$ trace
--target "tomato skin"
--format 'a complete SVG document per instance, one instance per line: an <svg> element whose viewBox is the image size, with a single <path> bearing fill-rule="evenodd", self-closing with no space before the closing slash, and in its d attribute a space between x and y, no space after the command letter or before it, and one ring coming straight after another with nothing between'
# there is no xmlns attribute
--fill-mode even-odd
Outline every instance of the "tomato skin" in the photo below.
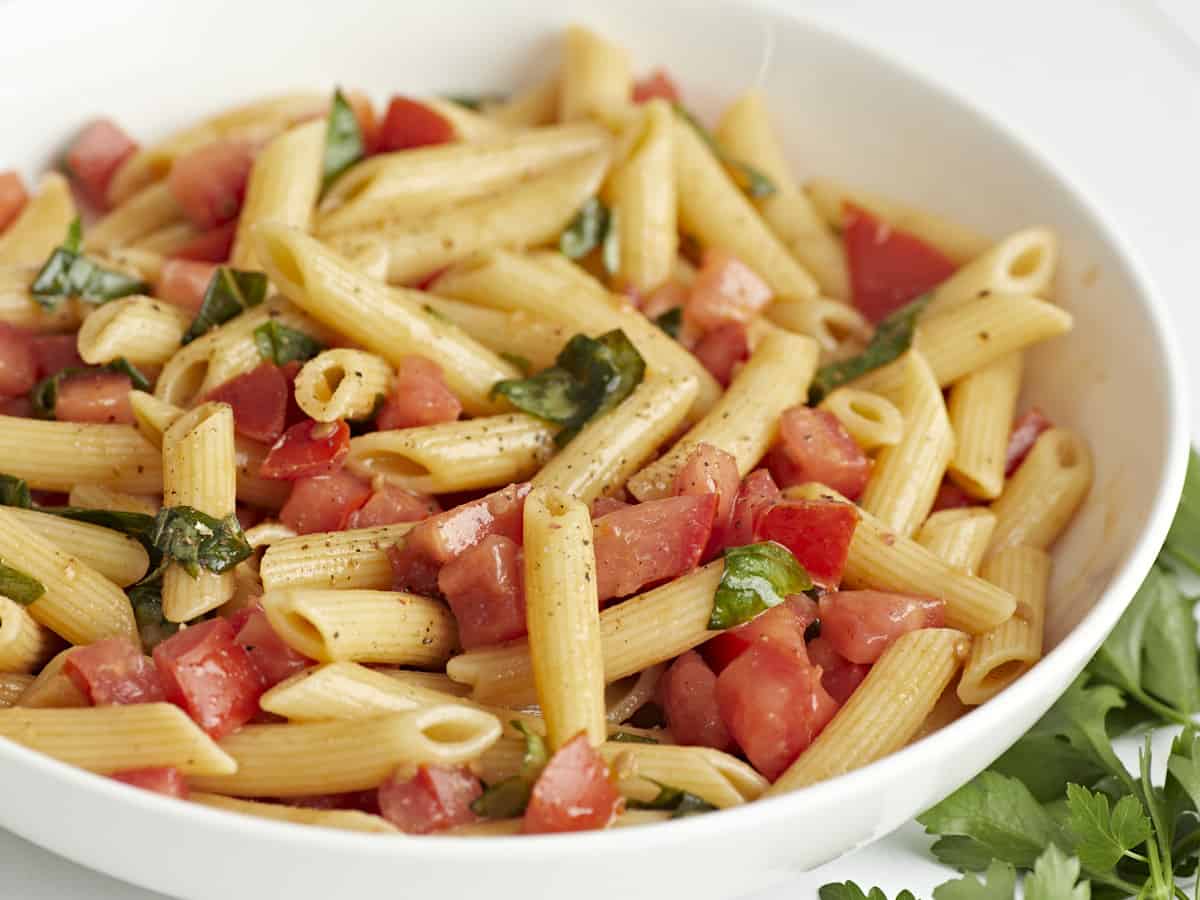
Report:
<svg viewBox="0 0 1200 900"><path fill-rule="evenodd" d="M176 767L158 767L122 771L109 776L114 780L136 787L185 801L189 798L189 790L185 779Z"/></svg>
<svg viewBox="0 0 1200 900"><path fill-rule="evenodd" d="M729 322L709 331L698 341L692 352L713 377L724 387L728 387L733 378L734 371L738 364L749 358L750 352L749 341L746 326L739 322Z"/></svg>
<svg viewBox="0 0 1200 900"><path fill-rule="evenodd" d="M851 662L865 664L874 663L892 643L904 634L921 628L940 627L944 624L944 603L941 599L870 590L828 592L819 602L822 627L821 636L840 655Z"/></svg>
<svg viewBox="0 0 1200 900"><path fill-rule="evenodd" d="M586 734L581 733L565 743L551 758L535 783L523 821L523 832L528 834L568 832L606 828L624 809L624 800L610 781L605 761L588 742Z"/></svg>
<svg viewBox="0 0 1200 900"><path fill-rule="evenodd" d="M1021 416L1014 424L1006 450L1005 476L1010 477L1022 463L1042 433L1052 427L1052 422L1035 406Z"/></svg>
<svg viewBox="0 0 1200 900"><path fill-rule="evenodd" d="M218 267L216 263L194 261L183 259L170 259L163 263L155 288L156 297L177 307L193 316L199 313L209 284Z"/></svg>
<svg viewBox="0 0 1200 900"><path fill-rule="evenodd" d="M772 540L788 548L809 574L815 584L827 589L836 587L840 582L858 520L858 511L851 504L821 499L808 500L788 500L777 503L759 517L755 532L757 540Z"/></svg>
<svg viewBox="0 0 1200 900"><path fill-rule="evenodd" d="M214 263L220 264L228 261L236 234L237 222L232 221L201 232L179 247L171 255L172 259Z"/></svg>
<svg viewBox="0 0 1200 900"><path fill-rule="evenodd" d="M245 649L236 642L233 628L226 619L216 618L187 627L158 645L152 654L163 681L167 700L180 706L216 741L250 721L258 711L258 700L263 691L259 674Z"/></svg>
<svg viewBox="0 0 1200 900"><path fill-rule="evenodd" d="M244 437L263 443L273 443L283 434L289 393L288 383L277 366L264 362L254 369L237 376L209 391L204 400L227 403L232 407L236 431Z"/></svg>
<svg viewBox="0 0 1200 900"><path fill-rule="evenodd" d="M524 635L526 631L523 560L523 548L508 537L491 535L443 566L438 576L438 586L455 616L461 644L465 650L497 643Z"/></svg>
<svg viewBox="0 0 1200 900"><path fill-rule="evenodd" d="M710 558L718 552L729 529L735 503L740 487L740 479L736 462L732 455L709 444L701 442L685 461L673 480L672 493L676 496L701 496L709 494L717 496L717 504L709 539L701 558Z"/></svg>
<svg viewBox="0 0 1200 900"><path fill-rule="evenodd" d="M30 337L24 330L0 321L0 397L15 397L27 394L37 382L37 360Z"/></svg>
<svg viewBox="0 0 1200 900"><path fill-rule="evenodd" d="M368 156L377 152L379 141L380 124L377 118L373 104L367 95L359 91L350 91L345 94L345 98L354 113L362 136L364 148L364 155Z"/></svg>
<svg viewBox="0 0 1200 900"><path fill-rule="evenodd" d="M627 596L647 585L681 575L698 565L711 535L719 500L716 494L705 493L700 495L670 497L638 504L607 514L593 522L594 544L597 569L597 589L600 602L616 597Z"/></svg>
<svg viewBox="0 0 1200 900"><path fill-rule="evenodd" d="M707 332L729 322L747 323L768 305L773 295L767 283L747 265L729 253L718 248L707 248L704 253L701 267L692 283L684 310L684 319L701 332Z"/></svg>
<svg viewBox="0 0 1200 900"><path fill-rule="evenodd" d="M440 505L435 497L413 493L394 485L387 485L373 492L365 504L350 515L347 527L353 529L380 526L399 523L420 521L441 511Z"/></svg>
<svg viewBox="0 0 1200 900"><path fill-rule="evenodd" d="M279 515L280 521L300 534L345 530L351 516L366 503L371 493L369 484L343 469L295 479L292 490Z"/></svg>
<svg viewBox="0 0 1200 900"><path fill-rule="evenodd" d="M168 188L191 222L203 230L211 229L237 218L241 207L254 161L255 149L249 142L235 139L219 139L185 153L175 160L168 176Z"/></svg>
<svg viewBox="0 0 1200 900"><path fill-rule="evenodd" d="M935 512L950 509L964 508L972 505L972 500L958 485L948 479L944 479L935 497L931 512Z"/></svg>
<svg viewBox="0 0 1200 900"><path fill-rule="evenodd" d="M249 610L238 628L231 618L230 624L236 633L235 640L245 650L258 674L263 688L268 689L313 664L309 659L286 644L274 630L261 607L257 605Z"/></svg>
<svg viewBox="0 0 1200 900"><path fill-rule="evenodd" d="M15 170L0 172L0 233L3 233L6 229L20 214L28 200L28 195L20 176Z"/></svg>
<svg viewBox="0 0 1200 900"><path fill-rule="evenodd" d="M783 411L780 422L780 443L768 454L767 463L776 482L783 488L808 482L818 482L837 491L850 500L857 499L865 487L871 471L871 461L853 439L839 420L830 411L798 405Z"/></svg>
<svg viewBox="0 0 1200 900"><path fill-rule="evenodd" d="M732 745L732 737L721 718L716 699L716 676L698 652L692 650L678 657L664 674L658 688L665 715L673 737L678 744L710 747L720 750L728 750Z"/></svg>
<svg viewBox="0 0 1200 900"><path fill-rule="evenodd" d="M26 396L18 397L0 397L0 415L22 418L33 418L35 416L32 404Z"/></svg>
<svg viewBox="0 0 1200 900"><path fill-rule="evenodd" d="M350 442L349 426L341 419L331 423L319 423L309 419L288 428L273 445L260 467L259 476L267 479L292 480L330 472L337 467L349 452Z"/></svg>
<svg viewBox="0 0 1200 900"><path fill-rule="evenodd" d="M378 138L379 152L388 152L452 142L457 138L451 122L426 105L398 94L391 99Z"/></svg>
<svg viewBox="0 0 1200 900"><path fill-rule="evenodd" d="M812 663L822 669L821 684L831 697L840 704L844 704L866 677L871 668L869 664L853 663L841 656L825 637L819 637L808 643L807 652Z"/></svg>
<svg viewBox="0 0 1200 900"><path fill-rule="evenodd" d="M763 639L769 639L781 645L800 650L804 650L806 629L818 618L816 603L804 595L793 595L785 602L767 610L745 624L721 632L701 645L700 652L709 666L718 674L756 642Z"/></svg>
<svg viewBox="0 0 1200 900"><path fill-rule="evenodd" d="M913 299L935 287L955 272L958 267L940 251L908 233L895 230L866 211L848 203L845 207L844 239L854 304L867 319L875 324Z"/></svg>
<svg viewBox="0 0 1200 900"><path fill-rule="evenodd" d="M131 424L135 422L128 395L132 387L131 379L126 375L101 371L84 373L65 378L59 385L55 413L56 420L83 423L108 423Z"/></svg>
<svg viewBox="0 0 1200 900"><path fill-rule="evenodd" d="M138 145L122 129L109 119L98 119L87 125L72 144L66 155L66 167L73 177L77 186L89 204L101 211L108 209L107 192L112 176L125 160L138 150Z"/></svg>
<svg viewBox="0 0 1200 900"><path fill-rule="evenodd" d="M37 361L37 378L41 379L55 374L67 368L86 366L77 351L77 339L75 334L36 335L32 339L32 349Z"/></svg>
<svg viewBox="0 0 1200 900"><path fill-rule="evenodd" d="M644 103L651 99L660 98L672 103L680 102L681 98L680 90L669 74L663 68L657 68L646 77L637 81L634 85L632 99L635 104Z"/></svg>
<svg viewBox="0 0 1200 900"><path fill-rule="evenodd" d="M95 706L126 705L161 701L165 699L164 685L154 664L129 638L113 637L75 648L67 657L63 670L75 685Z"/></svg>
<svg viewBox="0 0 1200 900"><path fill-rule="evenodd" d="M757 469L749 474L742 482L735 497L731 512L729 525L725 534L721 536L723 546L728 547L744 546L754 541L755 525L759 516L780 499L781 493L769 471L765 469Z"/></svg>
<svg viewBox="0 0 1200 900"><path fill-rule="evenodd" d="M422 356L405 356L398 365L393 390L376 417L375 424L379 431L423 426L455 421L462 412L461 403L447 385L440 367Z"/></svg>
<svg viewBox="0 0 1200 900"><path fill-rule="evenodd" d="M482 794L483 788L479 780L464 767L452 768L436 765L420 765L415 776L409 779L398 779L394 774L377 789L381 815L403 832L411 834L425 834L476 821L478 817L471 809L471 804Z"/></svg>

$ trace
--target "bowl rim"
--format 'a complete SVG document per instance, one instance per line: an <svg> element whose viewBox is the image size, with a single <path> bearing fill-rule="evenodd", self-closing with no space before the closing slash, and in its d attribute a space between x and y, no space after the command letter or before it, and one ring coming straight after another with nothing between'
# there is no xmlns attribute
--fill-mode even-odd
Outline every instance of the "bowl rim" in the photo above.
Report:
<svg viewBox="0 0 1200 900"><path fill-rule="evenodd" d="M475 837L407 836L403 842L369 839L387 836L274 821L177 801L96 775L9 741L0 741L0 756L35 777L53 779L74 790L86 790L115 803L204 829L229 831L258 840L287 842L293 850L399 858L412 855L431 862L464 861L464 854L476 862L521 862L513 853L519 849L522 856L563 855L582 849L644 852L657 847L795 818L811 801L828 804L841 792L857 793L886 786L930 757L946 757L971 745L991 729L993 719L1002 715L993 702L977 707L937 732L862 768L786 794L761 799L712 814L634 828L552 835ZM1005 122L956 89L908 64L896 52L817 20L801 9L788 9L770 0L719 0L731 12L759 16L767 33L781 28L802 28L844 52L860 55L885 74L909 82L1006 143L1024 165L1040 171L1060 185L1095 226L1136 288L1135 294L1161 350L1166 379L1167 431L1159 464L1164 473L1154 497L1146 525L1091 611L1034 667L1043 677L1058 678L1065 691L1070 680L1063 678L1111 631L1151 566L1166 535L1182 491L1190 444L1186 370L1164 300L1141 258L1115 222L1050 153L1018 127ZM1044 693L1028 673L1003 692L1005 708L1035 705ZM13 0L0 10L0 21L33 3ZM664 0L683 10L687 0Z"/></svg>

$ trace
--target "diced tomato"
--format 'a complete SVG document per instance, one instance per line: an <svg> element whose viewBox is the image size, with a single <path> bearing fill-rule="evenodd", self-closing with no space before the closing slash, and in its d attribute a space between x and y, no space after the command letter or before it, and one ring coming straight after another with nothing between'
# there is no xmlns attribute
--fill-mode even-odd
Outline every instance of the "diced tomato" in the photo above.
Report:
<svg viewBox="0 0 1200 900"><path fill-rule="evenodd" d="M545 766L535 784L524 816L523 829L524 833L556 833L606 828L620 813L624 805L623 799L610 780L605 762L587 740L586 734L581 733L562 745Z"/></svg>
<svg viewBox="0 0 1200 900"><path fill-rule="evenodd" d="M233 628L226 619L216 618L186 627L157 646L152 654L163 681L167 700L181 706L215 741L231 733L252 719L258 710L258 700L263 691L259 674L244 648L236 642Z"/></svg>
<svg viewBox="0 0 1200 900"><path fill-rule="evenodd" d="M76 648L67 656L63 669L76 687L96 706L137 704L162 701L165 697L163 683L153 662L128 638L114 637Z"/></svg>
<svg viewBox="0 0 1200 900"><path fill-rule="evenodd" d="M643 314L652 320L674 309L682 309L686 303L689 294L688 287L679 281L667 281L651 292L640 305Z"/></svg>
<svg viewBox="0 0 1200 900"><path fill-rule="evenodd" d="M273 445L260 467L260 477L269 479L292 480L330 472L338 466L349 451L350 437L348 424L341 420L329 423L323 423L307 420L287 429Z"/></svg>
<svg viewBox="0 0 1200 900"><path fill-rule="evenodd" d="M724 722L752 765L768 779L775 780L819 734L837 711L838 705L822 686L820 670L810 663L804 650L784 645L774 640L758 640L722 671L717 680L717 701Z"/></svg>
<svg viewBox="0 0 1200 900"><path fill-rule="evenodd" d="M235 237L237 225L237 221L231 221L222 225L201 232L176 249L170 256L175 259L213 263L225 263L230 255Z"/></svg>
<svg viewBox="0 0 1200 900"><path fill-rule="evenodd" d="M0 234L20 215L28 199L28 195L20 176L16 171L10 171L0 172Z"/></svg>
<svg viewBox="0 0 1200 900"><path fill-rule="evenodd" d="M59 386L54 416L60 421L87 423L110 423L133 424L134 419L129 399L132 383L128 375L100 371L83 373L64 379Z"/></svg>
<svg viewBox="0 0 1200 900"><path fill-rule="evenodd" d="M87 125L72 144L66 155L66 166L86 200L98 210L108 209L107 192L109 183L113 175L123 162L138 150L138 145L118 126L109 119L98 119Z"/></svg>
<svg viewBox="0 0 1200 900"><path fill-rule="evenodd" d="M788 548L809 574L815 584L828 589L838 587L858 520L858 512L853 505L830 500L815 499L781 501L759 516L755 531L757 539L775 541Z"/></svg>
<svg viewBox="0 0 1200 900"><path fill-rule="evenodd" d="M958 485L948 479L944 479L939 487L932 509L933 512L949 509L963 508L971 505L972 500Z"/></svg>
<svg viewBox="0 0 1200 900"><path fill-rule="evenodd" d="M591 516L593 520L600 518L609 513L627 508L632 505L627 501L614 497L606 496L602 496L595 499L592 504L591 511Z"/></svg>
<svg viewBox="0 0 1200 900"><path fill-rule="evenodd" d="M381 815L402 831L411 834L425 834L476 821L477 817L471 809L471 804L482 795L483 788L479 780L466 767L452 768L436 765L420 765L415 776L409 779L399 779L394 775L381 784L377 792Z"/></svg>
<svg viewBox="0 0 1200 900"><path fill-rule="evenodd" d="M507 536L491 535L442 567L438 577L438 586L454 613L462 646L468 650L522 636L526 633L526 625L523 572L523 549Z"/></svg>
<svg viewBox="0 0 1200 900"><path fill-rule="evenodd" d="M1005 477L1011 476L1024 460L1041 434L1052 427L1052 422L1035 406L1021 416L1014 424L1006 450Z"/></svg>
<svg viewBox="0 0 1200 900"><path fill-rule="evenodd" d="M693 349L693 353L701 363L720 384L727 387L732 380L735 367L740 363L749 358L750 352L748 336L745 325L739 322L729 322L707 332L699 341Z"/></svg>
<svg viewBox="0 0 1200 900"><path fill-rule="evenodd" d="M775 481L782 487L811 482L819 482L852 500L862 493L870 474L871 462L837 418L830 411L798 405L785 410L780 419L780 443L768 456L768 464Z"/></svg>
<svg viewBox="0 0 1200 900"><path fill-rule="evenodd" d="M650 75L636 82L633 89L633 102L639 104L655 98L660 98L672 103L680 102L681 96L678 88L668 73L663 68L657 68Z"/></svg>
<svg viewBox="0 0 1200 900"><path fill-rule="evenodd" d="M701 646L700 651L707 663L715 672L720 673L735 659L758 640L768 639L785 646L803 649L806 630L817 618L817 604L805 595L792 595L783 603L769 609L743 625L720 632Z"/></svg>
<svg viewBox="0 0 1200 900"><path fill-rule="evenodd" d="M663 676L658 688L665 715L674 740L679 744L711 747L720 750L729 750L733 741L720 715L716 699L716 676L700 655L694 651L689 651L676 659Z"/></svg>
<svg viewBox="0 0 1200 900"><path fill-rule="evenodd" d="M843 705L866 677L871 668L869 664L855 663L851 662L837 652L827 638L819 637L808 643L807 650L810 661L822 669L821 684L833 699Z"/></svg>
<svg viewBox="0 0 1200 900"><path fill-rule="evenodd" d="M186 800L190 796L185 778L176 767L159 767L157 768L145 768L114 773L111 777L115 780L136 787L178 799Z"/></svg>
<svg viewBox="0 0 1200 900"><path fill-rule="evenodd" d="M286 428L290 428L295 425L308 420L307 416L296 402L294 386L296 378L303 365L299 360L292 360L279 368L287 384L288 390L288 402L285 417Z"/></svg>
<svg viewBox="0 0 1200 900"><path fill-rule="evenodd" d="M20 396L18 397L0 397L0 415L24 418L29 418L34 417L34 412L32 404L27 396Z"/></svg>
<svg viewBox="0 0 1200 900"><path fill-rule="evenodd" d="M331 794L311 795L283 798L282 802L289 806L311 809L336 810L354 810L376 815L380 815L379 790L377 789Z"/></svg>
<svg viewBox="0 0 1200 900"><path fill-rule="evenodd" d="M754 542L754 527L758 517L767 509L780 499L781 493L769 471L765 469L757 469L749 474L743 481L734 500L729 526L725 534L721 536L722 544L727 547L743 546Z"/></svg>
<svg viewBox="0 0 1200 900"><path fill-rule="evenodd" d="M392 392L376 417L376 426L379 431L437 424L456 420L462 411L461 403L449 388L438 365L424 357L414 355L404 357L399 363Z"/></svg>
<svg viewBox="0 0 1200 900"><path fill-rule="evenodd" d="M257 605L249 609L244 621L236 631L235 641L244 649L258 673L264 689L268 689L312 664L311 660L293 649L280 638L271 625L264 611ZM233 627L234 623L232 619L229 624Z"/></svg>
<svg viewBox="0 0 1200 900"><path fill-rule="evenodd" d="M363 140L365 155L371 155L377 151L380 139L380 125L370 98L365 94L359 91L350 91L345 94L345 98L355 115Z"/></svg>
<svg viewBox="0 0 1200 900"><path fill-rule="evenodd" d="M211 390L204 398L209 401L228 403L232 408L236 431L245 437L263 443L274 443L284 431L288 396L288 384L278 366L264 362L252 370L237 376Z"/></svg>
<svg viewBox="0 0 1200 900"><path fill-rule="evenodd" d="M705 333L727 322L748 322L766 307L772 298L771 289L763 279L748 266L727 252L717 248L707 248L704 253L702 265L691 287L684 313L686 321Z"/></svg>
<svg viewBox="0 0 1200 900"><path fill-rule="evenodd" d="M847 203L845 209L845 226L843 235L855 307L872 323L877 324L888 315L921 294L934 288L956 271L956 264L938 250L911 234L895 230L866 211Z"/></svg>
<svg viewBox="0 0 1200 900"><path fill-rule="evenodd" d="M174 161L168 177L169 190L192 223L202 230L210 229L235 219L241 207L254 160L255 150L249 142L231 139L220 139L185 153Z"/></svg>
<svg viewBox="0 0 1200 900"><path fill-rule="evenodd" d="M37 381L37 360L30 335L17 327L0 322L0 397L11 397L27 394Z"/></svg>
<svg viewBox="0 0 1200 900"><path fill-rule="evenodd" d="M819 602L821 623L821 636L842 656L854 663L874 663L895 640L908 632L923 628L940 627L944 624L944 603L941 599L869 590L832 592L824 595Z"/></svg>
<svg viewBox="0 0 1200 900"><path fill-rule="evenodd" d="M155 290L155 296L178 307L193 316L199 312L207 289L218 267L216 263L193 261L185 259L168 259L162 266Z"/></svg>
<svg viewBox="0 0 1200 900"><path fill-rule="evenodd" d="M235 507L235 514L241 526L244 531L249 529L260 523L266 516L263 510L240 503L237 503Z"/></svg>
<svg viewBox="0 0 1200 900"><path fill-rule="evenodd" d="M379 152L388 152L451 142L457 138L454 127L447 119L423 103L398 95L392 98L379 133Z"/></svg>
<svg viewBox="0 0 1200 900"><path fill-rule="evenodd" d="M599 600L603 602L614 597L626 596L647 585L678 576L697 566L710 537L719 500L716 494L707 493L702 495L670 497L638 504L605 515L593 523Z"/></svg>
<svg viewBox="0 0 1200 900"><path fill-rule="evenodd" d="M35 335L32 339L32 349L37 362L37 378L41 379L56 374L66 368L82 367L85 365L77 351L77 339L75 334L57 334L53 335Z"/></svg>
<svg viewBox="0 0 1200 900"><path fill-rule="evenodd" d="M504 536L517 543L522 539L524 502L530 488L528 482L512 485L429 518L414 527L401 542L388 550L392 568L394 589L425 594L436 592L438 584L438 573L442 566L492 535Z"/></svg>
<svg viewBox="0 0 1200 900"><path fill-rule="evenodd" d="M701 442L692 452L673 480L672 493L678 496L714 494L718 500L711 533L702 558L709 558L720 549L731 520L734 504L740 488L740 480L736 462L732 455L709 444Z"/></svg>
<svg viewBox="0 0 1200 900"><path fill-rule="evenodd" d="M350 517L367 502L371 494L370 485L344 469L336 469L325 473L295 479L289 496L279 513L280 521L300 534L343 530L348 527Z"/></svg>
<svg viewBox="0 0 1200 900"><path fill-rule="evenodd" d="M372 493L366 504L352 513L348 522L348 528L365 528L407 522L419 521L440 512L441 508L436 498L411 492L394 485L386 485Z"/></svg>

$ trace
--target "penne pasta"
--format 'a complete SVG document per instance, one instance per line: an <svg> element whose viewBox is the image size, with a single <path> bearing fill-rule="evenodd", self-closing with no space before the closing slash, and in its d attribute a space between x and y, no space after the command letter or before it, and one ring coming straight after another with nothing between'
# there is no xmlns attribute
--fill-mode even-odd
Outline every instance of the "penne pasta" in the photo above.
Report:
<svg viewBox="0 0 1200 900"><path fill-rule="evenodd" d="M1093 460L1087 444L1075 433L1065 429L1053 428L1043 433L1005 486L1003 493L990 507L998 520L989 553L995 553L1006 548L1023 545L1039 549L1047 549L1064 530L1089 491L1093 477Z"/></svg>
<svg viewBox="0 0 1200 900"><path fill-rule="evenodd" d="M58 652L61 647L61 642L54 633L37 622L23 606L0 594L0 674L29 674L37 672L39 668ZM14 695L6 705L10 706L17 700ZM0 685L0 694L7 695Z"/></svg>
<svg viewBox="0 0 1200 900"><path fill-rule="evenodd" d="M30 288L39 271L36 266L18 265L1 265L0 270L0 323L41 334L61 331L77 328L83 319L83 302L73 298L62 299L53 309L48 309L35 300Z"/></svg>
<svg viewBox="0 0 1200 900"><path fill-rule="evenodd" d="M35 709L53 709L86 707L91 705L90 700L62 669L74 647L69 647L62 650L43 666L37 676L18 697L13 705L24 708Z"/></svg>
<svg viewBox="0 0 1200 900"><path fill-rule="evenodd" d="M925 312L926 316L935 316L978 298L992 294L1014 294L1047 296L1057 266L1058 240L1053 231L1043 226L1019 231L1003 239L985 252L974 258L936 288Z"/></svg>
<svg viewBox="0 0 1200 900"><path fill-rule="evenodd" d="M14 673L0 672L0 709L5 709L13 706L21 695L34 682L34 676Z"/></svg>
<svg viewBox="0 0 1200 900"><path fill-rule="evenodd" d="M981 507L965 507L957 509L947 509L932 513L925 521L916 535L917 542L935 556L954 568L973 574L977 571L985 555L996 525L996 517L991 511Z"/></svg>
<svg viewBox="0 0 1200 900"><path fill-rule="evenodd" d="M390 364L375 354L349 349L325 350L304 364L295 377L293 391L296 403L306 415L318 422L330 422L340 419L362 419L367 417L390 392L394 374Z"/></svg>
<svg viewBox="0 0 1200 900"><path fill-rule="evenodd" d="M558 352L574 333L565 323L540 319L521 311L509 312L431 294L426 296L426 305L438 315L450 321L471 337L503 358L507 356L511 362L516 359L527 361L530 372L537 372L554 365Z"/></svg>
<svg viewBox="0 0 1200 900"><path fill-rule="evenodd" d="M260 704L263 709L294 722L374 717L386 713L401 712L433 705L463 703L475 705L455 694L429 687L351 662L332 662L307 669L274 686L263 695Z"/></svg>
<svg viewBox="0 0 1200 900"><path fill-rule="evenodd" d="M1007 447L1021 382L1022 354L1012 353L964 377L951 388L947 408L955 439L955 450L948 469L949 477L974 499L995 500L1004 487Z"/></svg>
<svg viewBox="0 0 1200 900"><path fill-rule="evenodd" d="M510 128L531 128L553 122L557 116L560 79L557 73L549 77L544 78L530 87L518 91L505 100L486 106L484 110L486 116L501 125Z"/></svg>
<svg viewBox="0 0 1200 900"><path fill-rule="evenodd" d="M626 51L584 27L573 25L566 28L561 79L558 94L558 115L560 121L567 122L591 118L606 124L616 121L631 100L633 85L630 63Z"/></svg>
<svg viewBox="0 0 1200 900"><path fill-rule="evenodd" d="M387 590L392 586L392 569L387 552L415 523L400 524L303 535L278 541L269 547L261 560L260 571L265 591L272 592L294 587L317 587L333 589L364 589Z"/></svg>
<svg viewBox="0 0 1200 900"><path fill-rule="evenodd" d="M859 446L866 452L898 444L905 433L905 419L896 405L881 395L850 387L842 387L828 394L819 406L833 414Z"/></svg>
<svg viewBox="0 0 1200 900"><path fill-rule="evenodd" d="M232 813L303 825L364 833L387 834L397 834L398 830L382 817L356 810L320 809L252 801L202 792L192 792L187 799L191 802Z"/></svg>
<svg viewBox="0 0 1200 900"><path fill-rule="evenodd" d="M116 424L87 424L29 419L0 415L0 471L26 481L32 489L67 492L78 483L91 483L133 493L153 493L161 490L162 474L160 453L131 426Z"/></svg>
<svg viewBox="0 0 1200 900"><path fill-rule="evenodd" d="M80 327L77 340L79 355L87 363L97 366L123 357L134 365L163 365L177 350L190 321L177 307L145 296L130 296L107 303L92 312Z"/></svg>
<svg viewBox="0 0 1200 900"><path fill-rule="evenodd" d="M81 484L72 488L68 498L68 505L81 508L138 513L153 516L158 512L159 504L151 496L128 494L99 485Z"/></svg>
<svg viewBox="0 0 1200 900"><path fill-rule="evenodd" d="M146 574L149 564L148 552L139 541L128 535L112 529L43 512L15 507L6 507L7 514L17 523L43 538L59 550L76 558L116 585L123 587L133 584Z"/></svg>
<svg viewBox="0 0 1200 900"><path fill-rule="evenodd" d="M180 224L185 215L166 182L162 181L151 184L139 191L89 227L84 237L84 249L89 252L108 252L131 246L150 235ZM148 247L143 244L143 249L156 249L153 245Z"/></svg>
<svg viewBox="0 0 1200 900"><path fill-rule="evenodd" d="M0 266L21 266L40 267L67 236L68 228L78 215L68 181L63 175L51 171L42 177L37 193L28 201L18 216L0 235Z"/></svg>

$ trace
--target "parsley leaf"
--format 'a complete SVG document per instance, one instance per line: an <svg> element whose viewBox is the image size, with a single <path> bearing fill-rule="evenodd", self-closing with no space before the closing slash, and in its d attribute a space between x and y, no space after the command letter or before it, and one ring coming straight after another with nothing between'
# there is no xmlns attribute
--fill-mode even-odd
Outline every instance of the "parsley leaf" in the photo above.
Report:
<svg viewBox="0 0 1200 900"><path fill-rule="evenodd" d="M255 328L253 336L257 350L263 360L281 366L293 361L306 361L316 356L325 349L321 343L305 333L272 319Z"/></svg>
<svg viewBox="0 0 1200 900"><path fill-rule="evenodd" d="M1071 783L1067 788L1068 828L1075 838L1075 852L1083 866L1096 872L1106 872L1114 868L1126 854L1150 838L1152 832L1151 823L1137 797L1131 794L1124 795L1110 811L1108 796Z"/></svg>
<svg viewBox="0 0 1200 900"><path fill-rule="evenodd" d="M674 307L654 318L653 323L674 339L678 339L683 323L683 307Z"/></svg>
<svg viewBox="0 0 1200 900"><path fill-rule="evenodd" d="M603 244L606 245L610 231L614 231L610 211L599 198L593 197L588 199L575 215L561 235L559 241L559 250L569 258L575 260L581 259ZM607 245L605 251L607 257Z"/></svg>
<svg viewBox="0 0 1200 900"><path fill-rule="evenodd" d="M1091 889L1089 883L1076 884L1080 874L1080 861L1072 857L1068 857L1052 843L1037 860L1032 871L1025 879L1023 887L1025 900L1091 900Z"/></svg>
<svg viewBox="0 0 1200 900"><path fill-rule="evenodd" d="M35 300L46 309L53 310L63 298L76 297L90 303L101 304L117 298L149 291L151 286L140 279L115 270L106 269L82 254L82 231L80 222L77 217L69 227L66 241L53 251L38 273L31 287L31 292Z"/></svg>
<svg viewBox="0 0 1200 900"><path fill-rule="evenodd" d="M0 505L24 508L31 508L33 504L30 490L26 481L17 477L0 473Z"/></svg>
<svg viewBox="0 0 1200 900"><path fill-rule="evenodd" d="M654 781L659 788L658 794L650 801L627 800L627 805L635 809L670 811L670 818L680 818L716 810L715 806L698 796L678 788Z"/></svg>
<svg viewBox="0 0 1200 900"><path fill-rule="evenodd" d="M1012 900L1015 891L1016 879L1016 871L1011 864L994 859L987 869L983 883L974 875L967 874L960 878L945 883L934 889L933 896L934 900Z"/></svg>
<svg viewBox="0 0 1200 900"><path fill-rule="evenodd" d="M696 116L679 103L675 103L674 108L677 114L687 122L703 140L722 164L734 182L744 193L754 198L763 198L774 194L777 189L772 180L759 170L744 162L730 157L723 149L709 130L700 122Z"/></svg>
<svg viewBox="0 0 1200 900"><path fill-rule="evenodd" d="M1184 489L1159 560L1172 564L1174 568L1186 567L1200 575L1200 455L1194 447L1190 452Z"/></svg>
<svg viewBox="0 0 1200 900"><path fill-rule="evenodd" d="M872 887L867 893L854 882L847 881L843 883L832 883L821 886L818 891L819 900L888 900L886 895L879 887ZM894 900L918 900L911 892L905 890L896 896Z"/></svg>
<svg viewBox="0 0 1200 900"><path fill-rule="evenodd" d="M514 818L523 814L528 804L535 781L549 759L548 750L543 737L531 731L521 720L513 720L509 724L525 737L525 748L520 772L488 787L471 805L471 810L482 817L495 819Z"/></svg>
<svg viewBox="0 0 1200 900"><path fill-rule="evenodd" d="M365 156L365 144L359 123L353 109L339 88L335 92L330 108L322 167L323 175L322 190L326 189L345 171Z"/></svg>
<svg viewBox="0 0 1200 900"><path fill-rule="evenodd" d="M714 596L714 603L708 626L710 630L723 630L742 624L762 612L785 601L788 596L810 590L813 586L810 576L785 546L772 541L767 541L738 547L728 548L724 551L724 572Z"/></svg>
<svg viewBox="0 0 1200 900"><path fill-rule="evenodd" d="M809 391L809 405L816 405L835 389L867 373L894 361L911 347L918 319L933 294L926 293L890 314L879 323L868 346L860 353L850 358L822 366L815 375Z"/></svg>
<svg viewBox="0 0 1200 900"><path fill-rule="evenodd" d="M28 606L40 598L45 592L45 587L41 582L24 572L0 562L0 596L6 597L19 605Z"/></svg>
<svg viewBox="0 0 1200 900"><path fill-rule="evenodd" d="M161 555L159 568L146 577L144 581L152 580L172 561L177 563L193 577L197 576L201 567L211 572L220 573L228 570L251 555L251 550L235 514L219 520L188 506L163 507L155 518L150 541Z"/></svg>
<svg viewBox="0 0 1200 900"><path fill-rule="evenodd" d="M183 337L182 343L187 344L214 328L228 321L244 311L261 303L266 295L268 281L265 273L238 270L223 266L215 271L206 289L200 310Z"/></svg>

